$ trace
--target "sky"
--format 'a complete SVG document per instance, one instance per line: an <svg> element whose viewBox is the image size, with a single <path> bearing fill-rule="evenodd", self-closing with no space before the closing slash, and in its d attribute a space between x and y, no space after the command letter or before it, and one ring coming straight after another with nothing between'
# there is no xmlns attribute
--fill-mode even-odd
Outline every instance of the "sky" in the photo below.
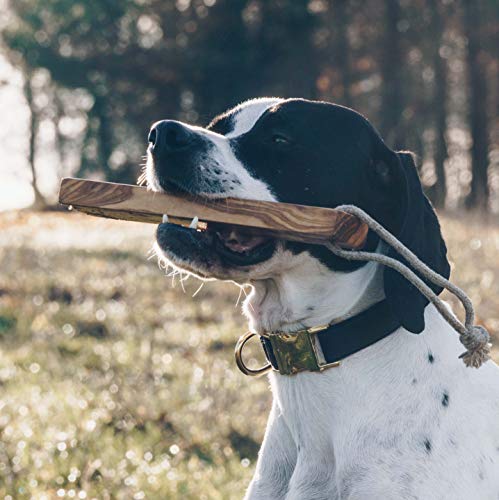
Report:
<svg viewBox="0 0 499 500"><path fill-rule="evenodd" d="M0 210L20 208L28 205L32 202L33 196L29 185L30 173L26 157L26 152L28 145L28 126L29 112L22 93L22 86L23 80L21 74L8 63L0 53L0 159Z"/></svg>
<svg viewBox="0 0 499 500"><path fill-rule="evenodd" d="M28 206L33 202L33 194L30 185L31 175L27 158L29 139L29 110L22 93L23 78L21 72L12 67L0 52L0 157L4 161L0 161L0 210L16 209ZM40 141L37 156L37 171L39 178L39 189L46 195L53 195L57 190L58 178L54 167L58 159L52 144L54 133L53 128L46 123L42 123L40 127Z"/></svg>

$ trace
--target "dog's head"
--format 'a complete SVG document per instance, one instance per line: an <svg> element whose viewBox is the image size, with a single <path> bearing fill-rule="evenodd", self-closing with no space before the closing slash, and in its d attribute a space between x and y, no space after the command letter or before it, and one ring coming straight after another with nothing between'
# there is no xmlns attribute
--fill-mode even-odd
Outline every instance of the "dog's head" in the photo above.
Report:
<svg viewBox="0 0 499 500"><path fill-rule="evenodd" d="M444 276L449 274L446 249L435 213L423 193L412 156L408 153L391 151L366 119L351 109L323 102L314 102L301 99L257 99L243 104L217 117L205 129L170 120L159 121L150 131L146 172L148 184L153 190L181 191L207 198L231 197L285 202L334 208L342 204L353 204L363 209L394 234L429 266ZM213 226L202 232L170 224L160 224L157 233L158 252L173 265L202 277L248 282L271 277L303 264L303 258L316 259L332 270L347 273L362 265L337 258L320 246L271 240ZM411 331L418 332L424 328L423 311L426 301L415 288L393 271L387 269L384 274L384 292L401 324ZM373 251L378 247L377 237L370 233L366 245L366 250Z"/></svg>

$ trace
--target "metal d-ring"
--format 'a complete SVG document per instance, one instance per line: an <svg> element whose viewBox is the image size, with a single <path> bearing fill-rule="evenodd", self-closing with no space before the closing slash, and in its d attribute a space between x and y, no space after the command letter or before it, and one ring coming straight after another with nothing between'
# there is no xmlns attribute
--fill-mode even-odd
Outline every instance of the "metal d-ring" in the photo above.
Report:
<svg viewBox="0 0 499 500"><path fill-rule="evenodd" d="M243 360L242 353L244 346L248 340L255 336L258 336L258 334L251 332L247 332L239 338L235 348L235 357L236 363L241 372L248 376L257 377L262 375L272 370L272 365L269 363L260 368L254 370L247 367Z"/></svg>

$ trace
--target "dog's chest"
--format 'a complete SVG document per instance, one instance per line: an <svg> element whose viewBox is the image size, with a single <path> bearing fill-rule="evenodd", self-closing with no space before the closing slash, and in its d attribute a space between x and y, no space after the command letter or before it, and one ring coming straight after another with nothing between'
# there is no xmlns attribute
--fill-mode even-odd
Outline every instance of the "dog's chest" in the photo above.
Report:
<svg viewBox="0 0 499 500"><path fill-rule="evenodd" d="M496 366L484 367L481 372L471 371L455 361L459 348L448 330L441 335L418 337L402 332L353 357L338 370L331 369L321 374L306 373L293 377L276 376L272 383L273 391L295 444L297 457L293 477L302 477L309 498L337 498L342 499L387 498L387 490L396 498L494 498L499 492L499 427L496 423L499 412L499 381ZM320 478L315 488L310 478ZM490 391L495 391L497 396L491 402ZM326 487L328 494L322 497Z"/></svg>

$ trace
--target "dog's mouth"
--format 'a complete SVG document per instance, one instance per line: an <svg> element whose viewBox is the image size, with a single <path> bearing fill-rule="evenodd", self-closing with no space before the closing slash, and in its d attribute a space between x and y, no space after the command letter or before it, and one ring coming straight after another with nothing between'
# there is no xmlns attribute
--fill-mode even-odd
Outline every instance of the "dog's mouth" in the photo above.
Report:
<svg viewBox="0 0 499 500"><path fill-rule="evenodd" d="M158 227L156 237L159 246L167 258L171 258L176 263L188 262L190 266L201 267L203 271L212 268L244 267L261 263L271 258L276 247L276 241L272 238L253 233L244 228L217 223L199 221L196 216L188 226L173 223L165 213L163 221ZM167 191L187 192L177 184L172 184Z"/></svg>
<svg viewBox="0 0 499 500"><path fill-rule="evenodd" d="M225 225L218 226L214 223L211 228L208 224L207 232L215 232L214 242L217 252L233 265L243 266L248 265L253 265L271 257L274 247L274 243L273 239L253 234L237 228Z"/></svg>
<svg viewBox="0 0 499 500"><path fill-rule="evenodd" d="M193 265L200 264L204 268L209 268L215 265L224 267L249 266L257 264L269 259L273 254L275 247L275 243L273 239L251 234L246 231L237 228L219 224L205 223L199 223L194 219L191 225L187 227L169 222L164 222L159 225L157 231L157 241L159 246L168 257L173 257L174 260L186 261Z"/></svg>

